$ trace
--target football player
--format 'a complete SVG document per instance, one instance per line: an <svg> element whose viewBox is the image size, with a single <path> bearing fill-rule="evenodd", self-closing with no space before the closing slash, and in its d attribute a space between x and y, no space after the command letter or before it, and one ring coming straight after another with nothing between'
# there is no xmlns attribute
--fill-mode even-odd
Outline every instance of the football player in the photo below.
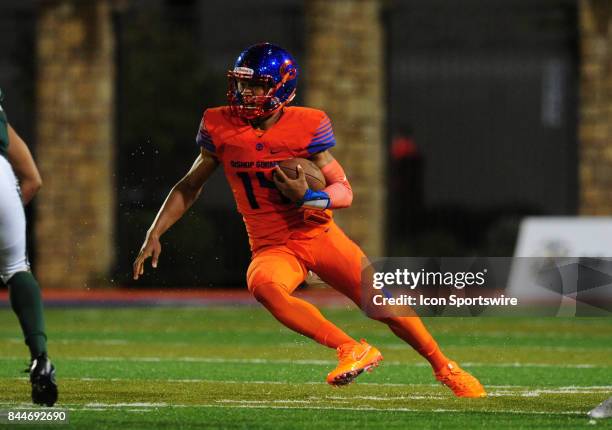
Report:
<svg viewBox="0 0 612 430"><path fill-rule="evenodd" d="M336 349L339 361L338 366L327 375L327 383L337 386L348 384L364 371L374 367L383 359L379 350L363 340L357 342L325 317L311 304L292 295L310 270L331 286L351 299L359 306L363 251L332 221L332 210L350 206L353 196L350 184L342 167L329 151L336 143L330 119L323 111L304 107L288 107L296 92L298 69L295 61L287 51L273 44L263 43L249 47L239 55L232 70L228 72L229 85L227 106L208 109L204 112L196 138L200 153L189 171L172 189L148 231L140 252L133 265L134 280L143 274L145 260L151 256L153 268L157 266L161 251L160 236L183 215L199 195L206 181L220 164L223 168L248 232L253 257L246 275L249 292L278 320L287 327L324 345ZM377 318L430 362L437 378L460 397L484 397L486 393L479 381L445 356L418 317ZM286 158L308 158L319 167L328 185L321 191L310 190L300 167L296 179L289 178L276 164Z"/></svg>
<svg viewBox="0 0 612 430"><path fill-rule="evenodd" d="M0 105L0 197L0 262L0 280L8 286L11 306L19 320L26 343L30 351L31 359L29 370L33 402L37 404L51 406L57 401L58 393L55 377L55 369L47 355L47 349L42 300L39 286L30 269L26 251L26 224L24 205L28 204L40 188L42 183L40 175L28 147L8 123L6 115ZM3 95L0 90L0 103Z"/></svg>

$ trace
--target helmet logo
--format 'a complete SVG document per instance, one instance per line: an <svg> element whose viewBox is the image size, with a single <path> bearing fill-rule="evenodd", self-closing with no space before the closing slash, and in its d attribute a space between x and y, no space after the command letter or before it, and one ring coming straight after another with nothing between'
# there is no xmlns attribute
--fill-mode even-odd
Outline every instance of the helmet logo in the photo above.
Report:
<svg viewBox="0 0 612 430"><path fill-rule="evenodd" d="M251 78L254 74L254 70L250 68L246 67L235 67L234 70L233 70L237 77L244 78Z"/></svg>
<svg viewBox="0 0 612 430"><path fill-rule="evenodd" d="M293 79L297 76L297 72L296 68L290 60L287 60L281 64L279 71L280 75L282 76L285 81Z"/></svg>

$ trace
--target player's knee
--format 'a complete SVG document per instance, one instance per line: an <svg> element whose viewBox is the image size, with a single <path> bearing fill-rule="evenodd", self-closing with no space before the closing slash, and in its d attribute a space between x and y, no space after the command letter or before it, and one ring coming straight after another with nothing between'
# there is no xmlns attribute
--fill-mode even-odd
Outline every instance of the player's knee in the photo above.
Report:
<svg viewBox="0 0 612 430"><path fill-rule="evenodd" d="M29 272L29 265L26 263L15 264L4 268L0 268L0 279L4 284L8 286L12 278L19 273L24 272Z"/></svg>
<svg viewBox="0 0 612 430"><path fill-rule="evenodd" d="M0 278L5 285L14 275L20 272L29 271L30 269L25 249L25 238L23 237L18 239L13 245L0 249Z"/></svg>
<svg viewBox="0 0 612 430"><path fill-rule="evenodd" d="M268 282L270 283L257 284L251 287L251 292L256 300L269 309L281 306L283 302L286 302L287 293L283 286L277 283Z"/></svg>

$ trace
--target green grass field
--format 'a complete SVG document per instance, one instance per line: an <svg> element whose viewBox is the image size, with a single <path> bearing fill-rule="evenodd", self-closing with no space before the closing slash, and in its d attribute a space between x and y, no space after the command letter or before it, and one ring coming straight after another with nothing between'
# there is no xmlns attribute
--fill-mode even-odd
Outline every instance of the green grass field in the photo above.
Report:
<svg viewBox="0 0 612 430"><path fill-rule="evenodd" d="M304 428L313 429L342 428L413 429L436 428L547 429L612 428L612 420L589 421L584 413L612 394L612 319L436 318L425 321L447 353L479 377L491 395L485 399L455 399L448 389L437 384L424 360L391 334L384 325L368 320L357 310L332 309L323 312L355 337L363 337L379 347L386 359L380 367L346 388L334 389L323 382L327 373L335 364L335 352L285 329L259 307L211 308L184 308L50 309L46 312L51 356L56 365L61 397L57 406L70 411L70 428L104 429L255 428ZM21 340L15 316L6 308L0 314L0 410L29 406L29 385L23 370L27 365L26 349Z"/></svg>

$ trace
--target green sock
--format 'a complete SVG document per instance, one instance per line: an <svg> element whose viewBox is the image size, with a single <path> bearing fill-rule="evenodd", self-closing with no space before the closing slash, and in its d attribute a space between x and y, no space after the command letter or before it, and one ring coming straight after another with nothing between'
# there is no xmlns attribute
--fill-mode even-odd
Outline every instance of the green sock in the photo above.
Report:
<svg viewBox="0 0 612 430"><path fill-rule="evenodd" d="M24 336L26 345L29 347L32 358L38 357L40 355L47 352L42 299L39 285L31 272L19 272L11 277L8 282L10 301L11 305L19 320Z"/></svg>

